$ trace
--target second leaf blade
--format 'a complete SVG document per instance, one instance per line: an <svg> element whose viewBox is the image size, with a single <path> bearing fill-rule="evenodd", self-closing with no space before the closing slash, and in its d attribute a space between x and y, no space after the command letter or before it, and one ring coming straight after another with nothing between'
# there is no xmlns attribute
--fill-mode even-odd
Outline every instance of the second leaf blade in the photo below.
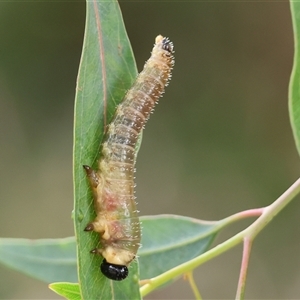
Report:
<svg viewBox="0 0 300 300"><path fill-rule="evenodd" d="M89 251L97 247L100 239L97 234L84 232L84 228L95 216L92 197L82 166L84 163L96 169L99 152L105 126L109 123L115 111L116 107L132 84L137 74L133 53L126 33L118 3L114 1L99 2L95 1L87 1L87 17L83 50L78 77L75 110L74 135L74 188L75 202L74 217L78 256L79 280L83 299L140 299L138 284L132 285L132 278L136 277L137 269L136 263L132 268L130 276L127 280L116 284L109 280L101 274L99 267L102 260L101 256L93 256ZM126 288L128 284L131 288Z"/></svg>

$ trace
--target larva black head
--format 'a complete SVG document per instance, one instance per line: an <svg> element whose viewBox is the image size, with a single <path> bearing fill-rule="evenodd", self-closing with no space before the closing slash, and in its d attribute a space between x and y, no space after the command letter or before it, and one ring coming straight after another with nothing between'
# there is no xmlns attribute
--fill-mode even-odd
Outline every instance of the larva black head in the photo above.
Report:
<svg viewBox="0 0 300 300"><path fill-rule="evenodd" d="M100 267L102 273L108 278L112 280L120 281L125 279L128 275L128 269L126 266L113 264L107 262L106 259L103 259L103 261Z"/></svg>
<svg viewBox="0 0 300 300"><path fill-rule="evenodd" d="M164 37L162 41L162 48L172 54L173 52L173 44L168 38Z"/></svg>

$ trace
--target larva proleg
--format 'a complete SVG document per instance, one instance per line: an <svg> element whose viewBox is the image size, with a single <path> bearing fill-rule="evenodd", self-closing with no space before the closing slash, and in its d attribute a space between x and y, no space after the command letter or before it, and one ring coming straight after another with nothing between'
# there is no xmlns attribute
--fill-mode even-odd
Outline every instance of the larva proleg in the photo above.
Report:
<svg viewBox="0 0 300 300"><path fill-rule="evenodd" d="M85 227L85 231L96 231L100 236L101 248L93 249L91 253L102 255L104 259L101 265L101 271L107 278L115 280L122 280L127 277L129 264L135 257L140 245L141 234L139 218L137 213L134 192L134 178L135 150L139 135L169 81L174 63L173 46L169 39L160 35L156 37L155 44L149 59L145 64L143 71L139 74L134 84L126 94L121 104L117 107L115 115L107 130L102 147L102 154L99 161L99 170L94 172L89 166L83 165L94 195L94 204L97 217Z"/></svg>

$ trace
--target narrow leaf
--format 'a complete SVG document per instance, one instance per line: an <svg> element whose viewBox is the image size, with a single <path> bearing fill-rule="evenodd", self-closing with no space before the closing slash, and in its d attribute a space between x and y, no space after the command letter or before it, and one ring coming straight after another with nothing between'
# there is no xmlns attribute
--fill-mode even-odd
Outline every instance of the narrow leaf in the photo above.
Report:
<svg viewBox="0 0 300 300"><path fill-rule="evenodd" d="M299 55L300 55L299 51L300 41L300 2L296 1L290 1L293 28L294 36L294 61L293 68L290 80L289 91L289 108L290 120L292 127L295 141L298 152L300 155L300 59Z"/></svg>
<svg viewBox="0 0 300 300"><path fill-rule="evenodd" d="M88 252L98 246L99 238L97 234L84 232L85 226L95 218L92 196L82 166L85 164L97 168L97 161L99 157L99 152L105 126L109 123L115 111L117 104L120 103L125 94L126 90L130 88L137 73L131 47L124 26L118 3L112 1L87 1L87 10L86 25L83 49L78 77L75 110L74 137L74 186L75 202L74 217L76 237L78 244L78 262L82 299L139 299L138 270L136 263L129 268L130 276L122 282L112 282L102 275L99 268L102 258Z"/></svg>

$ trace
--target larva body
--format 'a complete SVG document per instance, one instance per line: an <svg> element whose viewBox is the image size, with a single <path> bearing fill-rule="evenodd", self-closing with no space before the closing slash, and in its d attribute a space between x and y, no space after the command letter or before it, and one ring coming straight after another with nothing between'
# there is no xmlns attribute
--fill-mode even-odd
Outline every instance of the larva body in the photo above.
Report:
<svg viewBox="0 0 300 300"><path fill-rule="evenodd" d="M99 161L99 171L94 171L89 166L84 166L94 193L94 204L97 215L94 221L86 226L85 230L99 232L101 241L101 248L92 250L91 252L101 254L104 259L101 265L101 270L104 275L113 280L124 280L128 274L127 267L135 257L139 247L141 238L140 225L136 208L134 193L134 180L135 148L140 133L169 80L174 63L173 52L173 44L166 38L158 35L150 58L146 63L143 70L138 76L132 87L127 93L118 108L112 121L109 125L102 146L102 155Z"/></svg>

